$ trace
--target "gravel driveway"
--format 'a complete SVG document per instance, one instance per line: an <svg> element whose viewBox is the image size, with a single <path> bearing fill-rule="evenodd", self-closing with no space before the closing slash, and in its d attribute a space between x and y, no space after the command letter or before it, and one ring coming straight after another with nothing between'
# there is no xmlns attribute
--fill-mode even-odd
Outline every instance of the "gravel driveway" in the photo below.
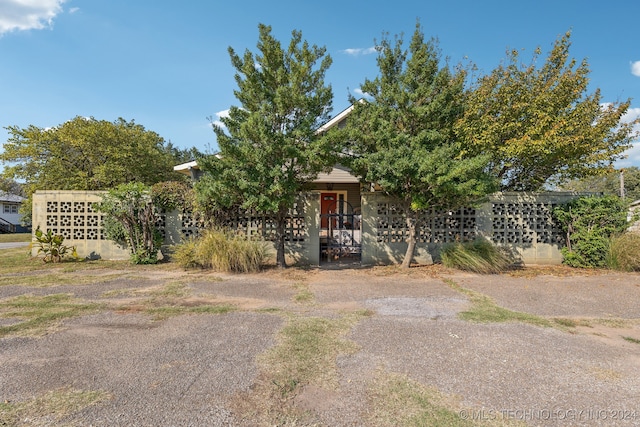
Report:
<svg viewBox="0 0 640 427"><path fill-rule="evenodd" d="M94 284L53 287L0 286L0 299L21 293L50 294L68 291L89 300L134 300L138 297L112 290L150 288L166 281L185 283L193 298L207 298L233 305L238 309L224 314L181 315L158 321L143 313L108 309L65 321L60 328L41 337L10 336L0 339L0 402L21 403L55 390L101 390L109 397L59 418L23 419L21 425L138 426L227 426L268 424L239 411L238 400L253 393L263 379L259 357L278 343L278 334L291 316L334 319L354 311L369 313L350 328L345 338L357 345L357 351L340 354L336 360L338 383L335 388L310 383L298 390L292 402L307 415L297 425L369 425L372 411L371 388L381 373L398 374L452 399L461 418L495 421L497 413L510 422L522 421L526 425L640 425L640 275L633 274L515 277L508 275L482 276L457 272L414 269L407 274L387 268L371 269L271 271L256 275L191 275L179 272L155 273L151 270ZM522 323L473 323L459 319L458 314L472 306L467 296L447 285L448 281L490 297L501 307L551 318L591 319L568 331ZM301 303L295 297L304 287L313 298Z"/></svg>

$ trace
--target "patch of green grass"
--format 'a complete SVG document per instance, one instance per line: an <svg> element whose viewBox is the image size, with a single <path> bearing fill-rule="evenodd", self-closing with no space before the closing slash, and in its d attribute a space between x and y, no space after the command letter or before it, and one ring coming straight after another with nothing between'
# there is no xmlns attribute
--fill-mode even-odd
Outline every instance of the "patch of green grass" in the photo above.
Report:
<svg viewBox="0 0 640 427"><path fill-rule="evenodd" d="M338 319L331 319L311 317L307 318L292 317L280 333L278 345L271 349L262 359L263 364L274 384L279 385L283 394L287 394L293 391L289 389L291 384L296 384L296 388L300 385L312 384L320 386L337 387L337 378L336 357L342 353L351 353L357 351L357 346L343 337L362 316L358 314L351 314Z"/></svg>
<svg viewBox="0 0 640 427"><path fill-rule="evenodd" d="M489 323L517 321L532 324L538 326L549 327L553 326L553 322L545 318L527 313L514 311L498 306L490 297L460 286L452 280L447 279L443 280L453 289L469 297L472 304L470 309L459 313L460 319L481 323Z"/></svg>
<svg viewBox="0 0 640 427"><path fill-rule="evenodd" d="M236 310L236 307L230 304L219 304L211 303L206 299L189 299L191 292L190 288L180 281L167 283L164 287L148 290L130 290L130 295L148 294L148 298L137 301L132 304L118 307L118 310L122 312L140 312L148 314L155 320L164 320L168 318L181 315L196 314L222 314ZM121 290L114 294L116 295L127 292L127 290Z"/></svg>
<svg viewBox="0 0 640 427"><path fill-rule="evenodd" d="M453 289L467 296L472 304L471 308L458 314L459 318L469 321L480 323L520 322L542 327L554 327L566 331L577 326L582 325L582 322L573 319L561 318L550 319L532 314L510 310L497 305L490 297L460 286L450 279L443 280Z"/></svg>
<svg viewBox="0 0 640 427"><path fill-rule="evenodd" d="M437 390L425 386L402 375L390 374L380 374L367 391L370 405L374 409L367 421L366 425L377 426L455 427L522 425L515 422L508 422L500 417L498 411L485 411L486 419L474 419L476 414L473 410L461 409L458 402L453 398L445 396Z"/></svg>
<svg viewBox="0 0 640 427"><path fill-rule="evenodd" d="M0 318L19 319L16 323L5 326L0 326L0 337L12 335L23 335L36 336L44 334L65 319L93 313L105 307L101 304L87 303L75 299L69 294L55 294L44 296L23 295L10 299L0 301Z"/></svg>
<svg viewBox="0 0 640 427"><path fill-rule="evenodd" d="M631 337L626 336L622 336L623 339L629 342L636 344L640 344L640 339L638 339Z"/></svg>
<svg viewBox="0 0 640 427"><path fill-rule="evenodd" d="M154 320L165 320L171 317L193 314L216 314L214 315L224 314L236 310L235 306L228 304L210 305L212 304L203 304L205 305L189 306L180 305L170 306L166 306L148 307L143 310L143 312L151 316Z"/></svg>
<svg viewBox="0 0 640 427"><path fill-rule="evenodd" d="M153 297L176 298L183 298L189 295L190 291L188 287L183 283L179 282L171 282L166 284L163 288L156 290L151 291L150 293Z"/></svg>
<svg viewBox="0 0 640 427"><path fill-rule="evenodd" d="M296 282L293 286L298 292L294 295L293 300L298 303L306 304L310 304L314 302L315 297L309 288L308 284L299 282Z"/></svg>
<svg viewBox="0 0 640 427"><path fill-rule="evenodd" d="M579 320L567 318L553 318L552 321L557 324L561 326L563 326L567 328L575 328L579 326L588 326Z"/></svg>
<svg viewBox="0 0 640 427"><path fill-rule="evenodd" d="M0 243L26 242L31 242L32 238L32 237L31 233L14 233L10 234L0 234Z"/></svg>
<svg viewBox="0 0 640 427"><path fill-rule="evenodd" d="M101 269L136 270L145 270L144 266L131 266L128 261L96 260L80 260L64 259L59 263L51 263L45 264L42 260L42 258L32 257L30 249L25 247L0 250L0 274L19 273L40 271L55 272L63 272L67 273L71 272ZM152 266L157 270L161 269L170 264ZM175 265L170 267L175 270Z"/></svg>
<svg viewBox="0 0 640 427"><path fill-rule="evenodd" d="M358 351L357 345L344 337L363 316L358 313L350 313L340 318L329 319L325 318L288 316L286 324L277 337L278 343L258 358L262 371L255 387L234 399L234 409L243 414L250 414L252 420L256 420L256 425L279 425L283 426L312 425L319 425L310 413L299 408L296 404L294 398L299 392L309 385L324 389L335 389L339 387L336 360L340 354L349 354Z"/></svg>
<svg viewBox="0 0 640 427"><path fill-rule="evenodd" d="M43 395L24 402L0 402L0 426L43 425L54 425L64 417L78 412L85 408L111 398L108 393L101 391L86 391L66 389L49 392Z"/></svg>
<svg viewBox="0 0 640 427"><path fill-rule="evenodd" d="M0 278L0 286L22 286L40 288L58 286L85 285L102 283L124 277L126 273L116 273L108 275L93 275L89 274L77 275L66 274L62 271L58 273L9 275Z"/></svg>
<svg viewBox="0 0 640 427"><path fill-rule="evenodd" d="M280 313L284 311L280 308L276 307L265 307L267 308L262 308L255 310L256 312L261 313Z"/></svg>

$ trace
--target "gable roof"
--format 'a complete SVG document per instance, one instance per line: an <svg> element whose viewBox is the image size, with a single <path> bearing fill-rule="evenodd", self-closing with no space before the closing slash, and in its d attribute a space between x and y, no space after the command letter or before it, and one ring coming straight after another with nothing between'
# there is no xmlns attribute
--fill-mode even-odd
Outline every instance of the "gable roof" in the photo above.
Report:
<svg viewBox="0 0 640 427"><path fill-rule="evenodd" d="M351 173L350 169L341 165L335 165L329 173L320 173L316 179L311 182L315 183L360 183L359 179ZM355 107L352 105L347 108L335 116L333 118L316 130L315 134L321 134L336 126L340 126ZM194 178L201 172L196 160L184 163L174 166L174 171Z"/></svg>
<svg viewBox="0 0 640 427"><path fill-rule="evenodd" d="M2 191L0 191L0 202L18 203L22 203L25 199L24 197Z"/></svg>

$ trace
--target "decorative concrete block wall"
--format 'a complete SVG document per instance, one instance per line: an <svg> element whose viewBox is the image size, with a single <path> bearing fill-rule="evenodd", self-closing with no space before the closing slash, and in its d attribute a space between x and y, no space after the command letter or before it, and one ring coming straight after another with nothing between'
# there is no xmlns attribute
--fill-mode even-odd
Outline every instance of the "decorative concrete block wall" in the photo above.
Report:
<svg viewBox="0 0 640 427"><path fill-rule="evenodd" d="M563 234L553 219L552 212L555 207L581 195L577 193L496 193L477 206L463 208L453 211L430 212L423 217L422 225L418 230L415 261L419 263L429 263L438 253L443 244L459 241L466 241L482 236L500 246L507 248L525 263L548 264L558 264L562 262L560 248L564 240ZM403 210L382 193L362 193L363 230L362 263L366 265L398 263L403 260L407 245L408 230Z"/></svg>
<svg viewBox="0 0 640 427"><path fill-rule="evenodd" d="M103 192L75 191L37 191L33 196L33 204L32 221L34 233L38 226L44 232L50 230L55 234L60 234L65 238L64 245L76 246L79 257L113 259L128 259L129 253L127 249L123 248L104 238L102 230L102 214L93 210L93 204L101 201ZM33 248L33 255L37 254L37 249Z"/></svg>
<svg viewBox="0 0 640 427"><path fill-rule="evenodd" d="M577 193L496 193L479 205L451 211L427 213L419 230L415 260L419 263L430 263L444 243L469 240L481 235L498 245L509 249L525 263L559 264L562 260L560 248L565 238L553 220L552 213L555 207L581 195ZM65 237L65 244L77 246L79 256L109 259L128 259L129 251L105 239L102 232L102 214L93 210L93 203L100 201L104 192L68 191L37 191L33 198L33 230L38 226L44 231L50 230ZM382 193L363 193L361 201L362 213L362 264L367 265L398 263L402 261L406 248L407 228L403 211ZM311 192L303 195L290 213L286 229L287 236L286 249L289 262L316 265L320 264L320 192ZM175 211L158 214L157 225L163 234L165 245L177 244L184 238L196 235L201 229L190 214ZM276 231L273 218L246 211L240 212L225 225L249 236L260 236L272 242Z"/></svg>
<svg viewBox="0 0 640 427"><path fill-rule="evenodd" d="M75 246L80 257L112 259L129 259L129 251L104 238L102 227L102 214L93 209L93 204L102 200L102 196L106 192L92 191L37 191L33 197L33 212L32 221L34 230L39 226L42 231L50 230L54 233L64 235L66 245ZM302 196L291 212L286 228L287 240L285 248L290 261L308 264L319 264L319 194L310 193ZM156 225L163 235L165 246L179 243L185 238L197 235L201 227L188 212L161 212L157 217ZM272 242L276 233L273 218L249 212L238 212L235 218L224 225L250 236L260 236ZM38 249L33 249L34 256Z"/></svg>

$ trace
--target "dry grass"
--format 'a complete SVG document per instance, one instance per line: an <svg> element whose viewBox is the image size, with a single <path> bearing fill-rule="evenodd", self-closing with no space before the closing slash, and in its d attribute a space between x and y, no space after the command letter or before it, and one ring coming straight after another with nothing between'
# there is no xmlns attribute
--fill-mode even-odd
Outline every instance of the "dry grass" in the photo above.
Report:
<svg viewBox="0 0 640 427"><path fill-rule="evenodd" d="M85 408L110 398L109 393L102 391L86 391L70 389L62 389L49 392L41 396L22 402L0 402L0 426L20 426L24 425L37 426L46 426L57 425L65 417L78 412Z"/></svg>
<svg viewBox="0 0 640 427"><path fill-rule="evenodd" d="M305 386L312 385L330 390L338 388L337 357L341 354L349 354L357 351L358 347L344 337L354 325L366 315L364 312L355 312L336 319L288 316L288 322L278 335L278 344L269 350L259 358L262 373L254 388L249 392L239 395L234 403L236 411L244 414L254 421L255 425L280 425L284 426L315 425L308 414L296 407L293 399Z"/></svg>
<svg viewBox="0 0 640 427"><path fill-rule="evenodd" d="M300 282L293 283L293 287L297 292L293 297L293 301L302 304L312 304L315 299L315 295L311 291L308 284Z"/></svg>
<svg viewBox="0 0 640 427"><path fill-rule="evenodd" d="M41 296L23 295L0 301L0 318L15 320L12 324L0 326L0 338L8 335L33 336L40 336L55 328L62 320L96 312L104 308L101 304L85 302L74 298L69 294L52 294L54 295Z"/></svg>
<svg viewBox="0 0 640 427"><path fill-rule="evenodd" d="M268 255L268 247L264 241L249 240L245 236L219 229L214 229L203 232L198 238L186 241L174 247L173 259L184 268L198 268L212 269L222 272L249 273L259 271L266 262Z"/></svg>
<svg viewBox="0 0 640 427"><path fill-rule="evenodd" d="M11 234L0 234L0 243L26 242L30 242L32 241L32 237L31 233L15 233Z"/></svg>
<svg viewBox="0 0 640 427"><path fill-rule="evenodd" d="M503 419L499 411L463 409L457 399L447 396L432 388L427 387L402 375L385 373L378 373L376 380L371 385L368 392L369 403L373 410L368 419L366 425L383 427L390 426L451 427L492 426L520 426L525 424Z"/></svg>
<svg viewBox="0 0 640 427"><path fill-rule="evenodd" d="M640 271L640 234L627 232L617 237L612 238L609 247L609 253L607 257L607 263L610 268L622 271Z"/></svg>
<svg viewBox="0 0 640 427"><path fill-rule="evenodd" d="M506 274L512 277L532 278L542 276L569 277L583 277L604 275L612 273L608 270L602 269L586 269L570 267L565 265L531 265L509 271Z"/></svg>
<svg viewBox="0 0 640 427"><path fill-rule="evenodd" d="M482 238L479 238L469 242L447 244L443 248L441 252L442 263L447 267L484 274L496 274L508 270L514 262L507 254L487 240Z"/></svg>
<svg viewBox="0 0 640 427"><path fill-rule="evenodd" d="M179 281L174 281L168 283L161 287L140 289L133 290L128 295L125 290L122 294L137 297L133 302L115 307L119 313L144 313L150 316L155 320L164 320L168 318L181 315L198 314L224 314L233 311L237 309L234 305L217 302L214 297L206 298L195 298L191 297L191 289L185 284Z"/></svg>

